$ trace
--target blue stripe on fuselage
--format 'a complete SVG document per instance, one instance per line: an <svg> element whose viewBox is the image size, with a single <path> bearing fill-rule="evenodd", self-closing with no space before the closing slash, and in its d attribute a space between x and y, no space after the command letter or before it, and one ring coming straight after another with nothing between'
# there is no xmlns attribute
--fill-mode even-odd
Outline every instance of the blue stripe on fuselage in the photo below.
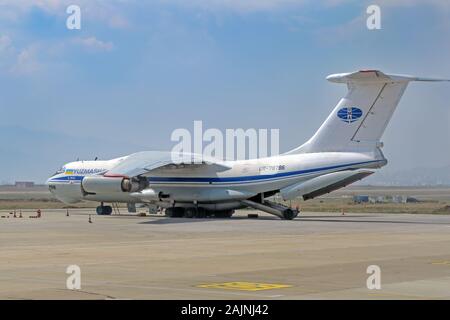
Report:
<svg viewBox="0 0 450 320"><path fill-rule="evenodd" d="M371 161L359 162L355 163L339 165L308 169L287 172L283 172L269 175L268 174L253 176L231 177L147 177L150 183L166 182L183 183L191 183L195 182L200 183L226 183L228 182L241 183L271 179L276 179L293 176L317 172L336 169L365 164L380 162L384 160L373 160ZM53 178L48 182L83 181L84 176L63 176L59 177Z"/></svg>
<svg viewBox="0 0 450 320"><path fill-rule="evenodd" d="M237 182L241 183L244 182L258 181L260 180L273 179L299 175L317 172L342 168L346 167L379 162L383 160L374 160L368 161L355 163L316 168L295 171L287 172L283 172L270 175L245 176L241 177L148 177L149 183L162 182L172 182L187 183L191 182L206 183Z"/></svg>
<svg viewBox="0 0 450 320"><path fill-rule="evenodd" d="M83 180L84 176L74 176L66 175L68 176L64 176L53 178L50 179L49 182L53 182L68 181L79 181Z"/></svg>

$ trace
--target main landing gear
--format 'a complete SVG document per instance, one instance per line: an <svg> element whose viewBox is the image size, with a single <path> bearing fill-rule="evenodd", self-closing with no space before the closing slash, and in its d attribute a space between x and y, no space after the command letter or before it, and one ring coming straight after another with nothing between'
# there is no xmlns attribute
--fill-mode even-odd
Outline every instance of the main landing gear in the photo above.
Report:
<svg viewBox="0 0 450 320"><path fill-rule="evenodd" d="M99 215L111 215L113 210L111 206L105 206L102 202L101 205L96 208L96 213Z"/></svg>
<svg viewBox="0 0 450 320"><path fill-rule="evenodd" d="M230 218L234 214L234 210L228 210L212 211L199 207L190 207L186 208L178 207L171 207L165 209L165 214L167 217L178 218L184 217L185 218L205 218L209 217L224 218Z"/></svg>
<svg viewBox="0 0 450 320"><path fill-rule="evenodd" d="M295 210L281 204L280 204L265 200L261 204L254 201L248 200L242 200L241 202L247 206L259 210L275 215L282 219L287 220L292 220L299 215L299 210Z"/></svg>

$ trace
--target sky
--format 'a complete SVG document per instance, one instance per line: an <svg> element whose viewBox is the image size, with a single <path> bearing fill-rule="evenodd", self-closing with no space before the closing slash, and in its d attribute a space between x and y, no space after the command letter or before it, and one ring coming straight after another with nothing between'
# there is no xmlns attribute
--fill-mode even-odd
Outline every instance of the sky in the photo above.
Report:
<svg viewBox="0 0 450 320"><path fill-rule="evenodd" d="M386 72L450 78L450 2L446 0L403 0L391 1L337 0L133 0L0 0L0 183L28 180L42 182L63 164L78 159L107 159L142 150L170 150L175 144L170 138L173 131L179 128L193 129L193 121L202 120L204 128L234 128L279 129L281 153L297 147L314 133L346 91L346 87L325 81L328 74L367 69L378 69ZM389 161L389 170L401 170L419 167L450 167L450 88L448 83L412 83L408 88L383 137L385 155ZM81 30L70 30L66 28L67 7L74 4L81 8ZM373 3L381 8L381 30L368 30L366 8Z"/></svg>

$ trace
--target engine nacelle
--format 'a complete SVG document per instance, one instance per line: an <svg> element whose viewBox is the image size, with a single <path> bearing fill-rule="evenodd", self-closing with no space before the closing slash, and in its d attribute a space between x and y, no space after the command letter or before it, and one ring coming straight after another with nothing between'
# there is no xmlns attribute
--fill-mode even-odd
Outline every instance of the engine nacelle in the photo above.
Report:
<svg viewBox="0 0 450 320"><path fill-rule="evenodd" d="M144 180L141 180L139 181L127 178L124 178L122 182L122 191L125 192L136 192L146 187L146 185Z"/></svg>
<svg viewBox="0 0 450 320"><path fill-rule="evenodd" d="M138 192L134 192L129 195L133 197L134 197L144 202L153 201L159 201L161 197L161 193L159 193L152 189L148 188Z"/></svg>
<svg viewBox="0 0 450 320"><path fill-rule="evenodd" d="M139 181L135 181L129 178L117 177L90 176L89 176L82 179L82 188L86 193L99 194L109 193L128 192L135 192L141 189L141 184Z"/></svg>

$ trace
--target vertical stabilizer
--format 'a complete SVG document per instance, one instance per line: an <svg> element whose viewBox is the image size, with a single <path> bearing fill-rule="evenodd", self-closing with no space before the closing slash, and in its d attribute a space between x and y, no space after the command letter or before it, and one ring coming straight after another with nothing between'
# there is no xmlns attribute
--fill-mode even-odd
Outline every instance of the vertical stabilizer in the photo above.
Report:
<svg viewBox="0 0 450 320"><path fill-rule="evenodd" d="M407 86L410 81L449 81L437 79L423 78L401 75L390 75L374 70L368 70L351 73L334 74L327 77L328 81L339 83L346 83L348 87L347 95L342 98L325 121L311 139L301 146L287 153L289 154L317 152L358 151L373 151L380 143L380 139L400 100Z"/></svg>

